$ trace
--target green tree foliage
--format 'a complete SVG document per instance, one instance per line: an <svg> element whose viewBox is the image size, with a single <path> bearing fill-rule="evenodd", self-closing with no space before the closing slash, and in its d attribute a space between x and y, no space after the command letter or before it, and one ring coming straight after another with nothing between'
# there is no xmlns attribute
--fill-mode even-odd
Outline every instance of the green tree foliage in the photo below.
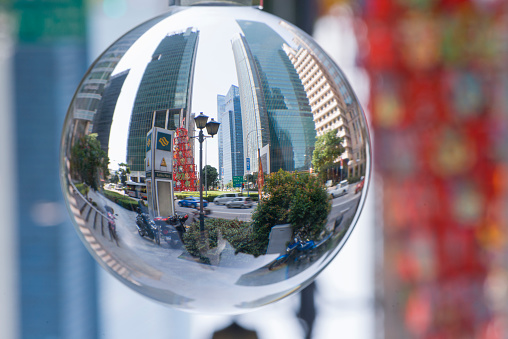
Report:
<svg viewBox="0 0 508 339"><path fill-rule="evenodd" d="M112 176L110 180L111 182L116 184L120 181L119 177L117 173L116 173L113 175Z"/></svg>
<svg viewBox="0 0 508 339"><path fill-rule="evenodd" d="M257 182L258 172L254 172L251 174L246 174L245 177L245 181L253 184ZM252 185L251 186L252 188Z"/></svg>
<svg viewBox="0 0 508 339"><path fill-rule="evenodd" d="M128 177L127 175L131 173L130 170L130 169L126 163L120 163L119 166L119 170L118 168L117 173L122 184L126 185L125 184L127 181Z"/></svg>
<svg viewBox="0 0 508 339"><path fill-rule="evenodd" d="M265 197L261 199L252 217L254 237L259 244L257 255L265 254L268 244L270 231L273 226L290 223L293 231L293 236L298 235L302 238L317 239L324 230L328 214L331 208L328 194L318 178L307 173L301 172L292 173L280 170L265 177L263 192Z"/></svg>
<svg viewBox="0 0 508 339"><path fill-rule="evenodd" d="M206 165L203 169L201 177L201 179L204 185L207 184L206 189L208 192L208 187L214 187L218 185L218 172L216 168L210 165Z"/></svg>
<svg viewBox="0 0 508 339"><path fill-rule="evenodd" d="M108 169L109 159L104 151L101 149L99 140L97 140L97 134L91 134L81 137L71 149L71 170L75 178L90 186L92 189L97 190L100 184L100 179L107 177L109 173Z"/></svg>
<svg viewBox="0 0 508 339"><path fill-rule="evenodd" d="M339 157L345 150L342 144L343 139L337 136L337 130L331 130L321 136L316 137L316 141L312 159L312 164L316 172L320 175L321 179L325 179L326 171Z"/></svg>

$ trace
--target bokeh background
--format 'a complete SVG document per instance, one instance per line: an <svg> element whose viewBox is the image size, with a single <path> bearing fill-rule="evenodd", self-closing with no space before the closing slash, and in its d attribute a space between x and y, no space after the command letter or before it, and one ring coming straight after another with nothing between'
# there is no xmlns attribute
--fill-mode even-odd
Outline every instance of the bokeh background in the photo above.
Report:
<svg viewBox="0 0 508 339"><path fill-rule="evenodd" d="M265 10L278 15L310 33L339 64L352 83L370 122L374 152L374 173L365 210L350 239L331 265L304 292L258 311L234 317L183 313L152 302L126 288L95 264L73 230L64 207L58 180L58 154L61 126L72 95L88 66L105 48L132 27L168 9L166 0L0 0L0 213L2 220L0 243L0 338L52 338L171 338L186 339L232 338L412 338L433 339L462 338L499 339L508 337L508 264L507 260L508 136L508 2L501 0L265 0Z"/></svg>

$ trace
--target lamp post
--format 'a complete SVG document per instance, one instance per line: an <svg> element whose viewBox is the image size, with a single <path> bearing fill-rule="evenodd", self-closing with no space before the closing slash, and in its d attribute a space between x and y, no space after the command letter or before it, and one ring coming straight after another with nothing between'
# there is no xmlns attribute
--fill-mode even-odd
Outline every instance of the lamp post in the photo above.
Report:
<svg viewBox="0 0 508 339"><path fill-rule="evenodd" d="M199 130L198 140L200 145L199 154L200 178L199 182L200 198L200 231L202 239L204 235L204 223L203 200L203 181L201 178L202 174L203 143L206 137L213 137L218 131L220 124L221 123L214 121L213 117L208 123L208 117L201 112L194 119L196 126ZM209 136L205 136L203 130L205 127Z"/></svg>

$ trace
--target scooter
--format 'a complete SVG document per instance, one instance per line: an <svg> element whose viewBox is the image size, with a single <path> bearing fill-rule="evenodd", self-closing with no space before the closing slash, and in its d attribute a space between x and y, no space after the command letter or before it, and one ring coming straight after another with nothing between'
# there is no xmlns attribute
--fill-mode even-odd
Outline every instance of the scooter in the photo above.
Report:
<svg viewBox="0 0 508 339"><path fill-rule="evenodd" d="M138 232L141 237L146 237L154 241L158 245L160 245L160 231L158 226L155 222L151 220L149 214L144 211L140 208L138 208L137 211L136 221L136 225L138 229Z"/></svg>
<svg viewBox="0 0 508 339"><path fill-rule="evenodd" d="M156 224L160 226L162 239L166 241L171 248L175 248L179 247L184 243L183 236L186 231L185 221L189 218L188 214L182 215L175 214L174 216L164 217L156 217L154 220Z"/></svg>
<svg viewBox="0 0 508 339"><path fill-rule="evenodd" d="M109 206L105 205L106 214L108 222L108 229L111 241L115 241L118 246L118 237L116 231L116 224L114 210Z"/></svg>
<svg viewBox="0 0 508 339"><path fill-rule="evenodd" d="M282 255L277 258L269 265L268 270L274 270L285 264L290 262L290 258L294 262L298 262L304 258L306 258L308 255L316 246L315 242L313 240L309 240L303 241L299 238L295 237L293 241L288 245L286 249L286 253Z"/></svg>

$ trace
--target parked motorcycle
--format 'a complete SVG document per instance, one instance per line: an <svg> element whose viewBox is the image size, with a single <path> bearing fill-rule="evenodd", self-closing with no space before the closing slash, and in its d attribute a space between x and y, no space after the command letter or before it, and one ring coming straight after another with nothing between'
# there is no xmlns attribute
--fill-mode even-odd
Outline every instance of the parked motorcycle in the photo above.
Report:
<svg viewBox="0 0 508 339"><path fill-rule="evenodd" d="M111 241L115 241L117 245L119 245L118 238L116 231L116 223L115 219L116 219L113 208L107 205L104 206L105 209L108 222L108 229Z"/></svg>
<svg viewBox="0 0 508 339"><path fill-rule="evenodd" d="M286 253L280 256L273 261L268 267L269 270L274 270L285 264L292 262L299 262L306 258L310 258L312 252L316 247L316 243L312 240L308 240L302 241L299 237L295 237L292 242L288 245L286 249Z"/></svg>
<svg viewBox="0 0 508 339"><path fill-rule="evenodd" d="M136 225L138 229L138 232L141 237L146 237L154 241L158 245L160 245L160 240L161 236L160 233L160 229L156 223L151 219L146 209L141 208L143 207L138 207L137 212L136 221Z"/></svg>
<svg viewBox="0 0 508 339"><path fill-rule="evenodd" d="M188 214L183 215L175 214L174 216L164 217L156 217L154 220L156 224L160 227L162 239L166 241L171 248L175 248L180 247L183 243L183 235L186 231L185 221L189 218Z"/></svg>

